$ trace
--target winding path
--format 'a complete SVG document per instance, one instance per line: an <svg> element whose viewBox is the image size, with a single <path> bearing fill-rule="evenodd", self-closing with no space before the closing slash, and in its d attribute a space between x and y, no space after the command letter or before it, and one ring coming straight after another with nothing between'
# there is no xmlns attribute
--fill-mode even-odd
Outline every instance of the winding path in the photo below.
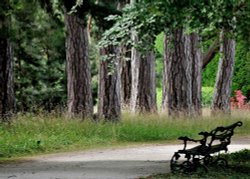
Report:
<svg viewBox="0 0 250 179"><path fill-rule="evenodd" d="M129 178L133 179L142 176L146 176L158 173L164 173L169 172L169 161L174 152L181 149L182 145L170 145L156 144L154 145L147 145L129 148L117 149L94 150L81 152L54 154L30 158L29 160L12 164L1 164L0 169L0 178L23 179L124 179ZM229 147L229 153L243 149L250 149L250 137L236 138Z"/></svg>

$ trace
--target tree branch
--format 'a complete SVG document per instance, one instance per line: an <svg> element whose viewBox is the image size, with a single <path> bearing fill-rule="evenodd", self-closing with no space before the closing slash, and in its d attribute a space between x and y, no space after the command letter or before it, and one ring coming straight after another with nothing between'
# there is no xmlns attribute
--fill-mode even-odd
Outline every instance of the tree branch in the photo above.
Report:
<svg viewBox="0 0 250 179"><path fill-rule="evenodd" d="M203 60L202 69L205 69L206 67L212 60L215 56L218 51L219 51L219 41L218 39L214 41L214 42L209 48L208 52L204 55L203 56Z"/></svg>

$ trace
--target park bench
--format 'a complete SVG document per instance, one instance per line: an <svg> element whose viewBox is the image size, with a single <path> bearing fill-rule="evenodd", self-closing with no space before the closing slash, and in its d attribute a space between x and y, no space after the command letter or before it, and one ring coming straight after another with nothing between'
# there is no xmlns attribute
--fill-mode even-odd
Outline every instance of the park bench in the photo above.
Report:
<svg viewBox="0 0 250 179"><path fill-rule="evenodd" d="M227 167L228 163L226 159L221 156L221 152L228 152L228 146L231 142L231 138L234 133L234 129L239 126L242 126L242 122L239 121L231 125L223 127L223 126L218 127L213 130L209 132L201 132L198 134L202 136L202 138L198 140L190 138L186 136L177 138L183 141L184 145L183 149L176 151L170 161L170 168L173 173L191 173L200 170L207 172L209 166L214 166ZM199 145L196 146L189 149L187 149L187 142L199 142Z"/></svg>

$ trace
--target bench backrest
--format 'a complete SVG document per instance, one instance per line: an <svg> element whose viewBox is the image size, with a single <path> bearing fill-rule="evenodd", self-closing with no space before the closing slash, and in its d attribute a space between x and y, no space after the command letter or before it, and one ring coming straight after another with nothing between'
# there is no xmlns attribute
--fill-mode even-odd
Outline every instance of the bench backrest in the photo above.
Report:
<svg viewBox="0 0 250 179"><path fill-rule="evenodd" d="M239 126L242 126L242 122L240 121L237 122L231 125L224 127L223 126L219 127L218 127L210 132L208 136L209 136L210 140L211 141L207 141L208 146L212 146L215 142L219 142L219 143L227 146L228 145L231 143L231 137L232 137L234 133L234 129Z"/></svg>

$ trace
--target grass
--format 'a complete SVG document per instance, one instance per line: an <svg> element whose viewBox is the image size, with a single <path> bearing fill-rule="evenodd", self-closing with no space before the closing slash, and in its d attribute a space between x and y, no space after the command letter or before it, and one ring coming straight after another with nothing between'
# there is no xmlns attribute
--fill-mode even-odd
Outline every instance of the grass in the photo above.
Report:
<svg viewBox="0 0 250 179"><path fill-rule="evenodd" d="M140 179L180 179L178 178L187 179L201 179L199 178L208 179L249 179L250 173L250 150L244 150L230 154L227 154L224 156L227 160L229 164L229 168L221 168L216 166L212 167L209 167L208 173L203 173L183 174L174 174L170 173L162 174L155 175L142 178Z"/></svg>
<svg viewBox="0 0 250 179"><path fill-rule="evenodd" d="M41 116L23 115L19 116L10 124L0 124L0 160L4 160L10 158L14 158L22 156L27 156L37 154L66 151L81 150L92 148L119 145L124 145L130 143L164 142L175 141L180 136L185 135L195 138L200 137L196 134L202 130L209 131L219 125L228 125L239 120L243 121L243 126L236 129L236 135L244 136L245 135L250 135L250 117L249 112L234 112L230 118L226 117L222 117L212 118L207 116L197 119L170 119L163 114L155 115L143 115L135 116L126 114L122 117L122 121L118 123L99 122L99 123L87 120L83 121L75 120L68 120L60 117L50 116Z"/></svg>

